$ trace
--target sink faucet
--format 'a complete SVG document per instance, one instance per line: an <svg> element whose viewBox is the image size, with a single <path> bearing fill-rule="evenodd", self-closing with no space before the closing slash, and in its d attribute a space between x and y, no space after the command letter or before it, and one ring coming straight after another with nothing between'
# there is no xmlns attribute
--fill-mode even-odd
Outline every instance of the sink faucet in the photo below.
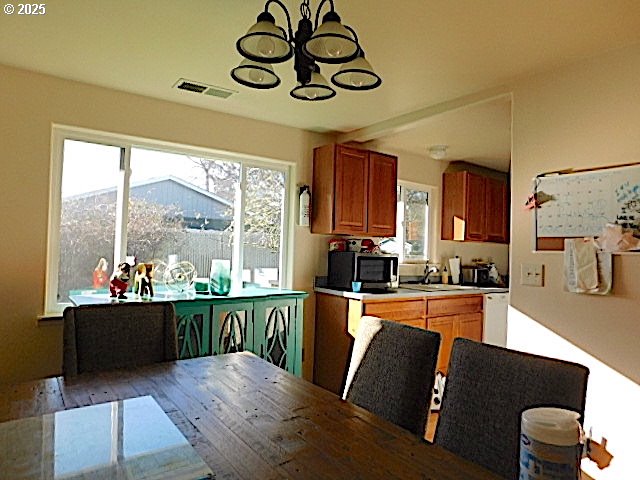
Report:
<svg viewBox="0 0 640 480"><path fill-rule="evenodd" d="M439 272L439 271L438 267L434 265L430 265L427 263L425 263L425 266L423 278L423 282L424 284L428 284L430 283L429 276L431 273L435 273Z"/></svg>

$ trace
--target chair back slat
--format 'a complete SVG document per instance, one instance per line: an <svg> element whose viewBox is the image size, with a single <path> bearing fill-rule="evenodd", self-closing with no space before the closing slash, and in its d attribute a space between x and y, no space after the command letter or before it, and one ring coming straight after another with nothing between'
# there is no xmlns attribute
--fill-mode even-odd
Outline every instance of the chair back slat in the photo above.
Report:
<svg viewBox="0 0 640 480"><path fill-rule="evenodd" d="M354 345L343 398L364 408L422 437L425 432L427 416L432 394L440 337L438 333L372 317L365 316L361 320Z"/></svg>
<svg viewBox="0 0 640 480"><path fill-rule="evenodd" d="M95 372L142 365L177 359L176 317L173 304L166 302L140 304L134 303L69 307L64 311L63 356L63 372L65 376L72 376L86 372Z"/></svg>

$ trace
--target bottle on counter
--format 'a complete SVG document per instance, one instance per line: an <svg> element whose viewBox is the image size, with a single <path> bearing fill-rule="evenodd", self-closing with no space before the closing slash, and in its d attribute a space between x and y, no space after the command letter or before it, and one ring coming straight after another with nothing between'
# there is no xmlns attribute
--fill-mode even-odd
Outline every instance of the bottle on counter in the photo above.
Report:
<svg viewBox="0 0 640 480"><path fill-rule="evenodd" d="M447 267L445 263L441 276L441 282L444 284L448 284L449 282L449 273Z"/></svg>

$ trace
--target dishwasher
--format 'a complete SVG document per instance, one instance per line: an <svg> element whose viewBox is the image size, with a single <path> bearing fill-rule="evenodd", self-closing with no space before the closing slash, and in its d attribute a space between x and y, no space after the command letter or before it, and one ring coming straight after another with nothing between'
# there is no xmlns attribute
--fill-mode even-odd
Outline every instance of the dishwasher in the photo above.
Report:
<svg viewBox="0 0 640 480"><path fill-rule="evenodd" d="M484 293L484 310L483 333L483 342L494 345L506 347L507 339L507 331L508 293L492 293Z"/></svg>

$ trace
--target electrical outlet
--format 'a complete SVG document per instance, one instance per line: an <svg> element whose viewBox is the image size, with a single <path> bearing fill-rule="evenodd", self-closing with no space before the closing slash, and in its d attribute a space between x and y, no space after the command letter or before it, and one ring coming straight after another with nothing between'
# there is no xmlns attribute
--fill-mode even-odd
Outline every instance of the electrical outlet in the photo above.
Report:
<svg viewBox="0 0 640 480"><path fill-rule="evenodd" d="M542 287L544 283L544 264L521 264L521 284L525 285Z"/></svg>

